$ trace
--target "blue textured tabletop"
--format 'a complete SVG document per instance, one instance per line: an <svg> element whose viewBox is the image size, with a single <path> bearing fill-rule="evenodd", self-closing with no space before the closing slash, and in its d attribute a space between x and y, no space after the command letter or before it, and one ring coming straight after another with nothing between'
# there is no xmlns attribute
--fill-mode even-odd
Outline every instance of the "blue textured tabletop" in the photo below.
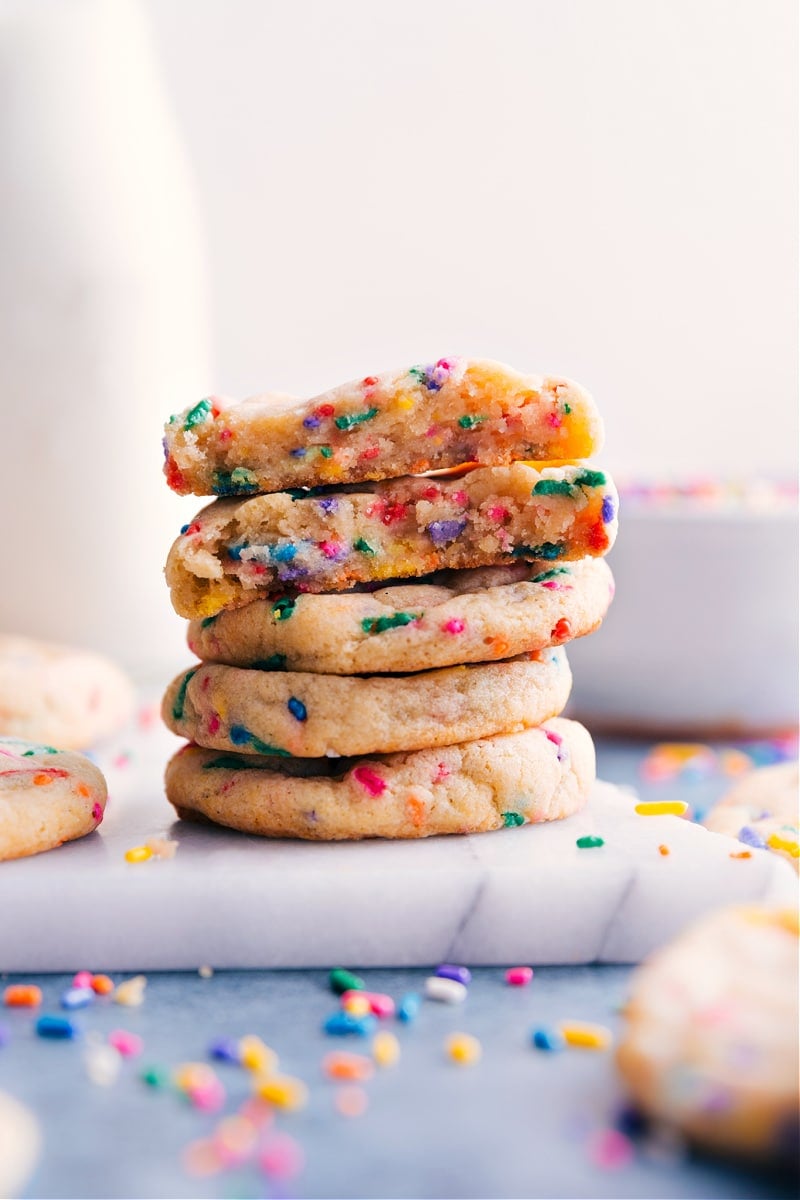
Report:
<svg viewBox="0 0 800 1200"><path fill-rule="evenodd" d="M43 1153L26 1193L28 1197L652 1197L757 1198L795 1196L793 1180L689 1154L677 1139L633 1129L609 1052L572 1048L550 1054L532 1047L531 1031L570 1019L616 1028L630 973L627 967L538 968L528 987L508 987L502 968L476 968L464 1005L424 1003L413 1023L386 1022L400 1041L400 1060L363 1083L347 1084L325 1077L320 1064L333 1049L369 1055L370 1041L326 1037L321 1025L337 1005L325 972L231 972L149 975L144 1004L126 1009L103 999L70 1015L83 1034L75 1040L44 1040L33 1031L38 1012L57 1013L69 977L43 976L23 981L40 985L45 999L41 1010L5 1009L0 1020L6 1043L0 1050L0 1085L34 1110L43 1130ZM308 1103L296 1111L250 1111L250 1122L220 1122L252 1095L251 1076L237 1063L215 1062L212 1067L226 1094L220 1110L221 1092L200 1088L196 1105L168 1079L182 1063L209 1063L209 1047L217 1038L236 1038L257 1034L279 1054L281 1071L308 1084ZM721 771L698 770L650 779L641 770L646 749L603 742L600 747L600 774L620 782L636 783L647 796L679 795L701 809L727 784ZM111 1031L121 1028L142 1039L143 1052L122 1062L118 1077L106 1086L91 1082L86 1071ZM423 989L425 970L362 971L368 989L397 997ZM472 1066L457 1065L446 1053L445 1040L457 1030L479 1038L483 1056ZM257 1124L257 1147L247 1141Z"/></svg>

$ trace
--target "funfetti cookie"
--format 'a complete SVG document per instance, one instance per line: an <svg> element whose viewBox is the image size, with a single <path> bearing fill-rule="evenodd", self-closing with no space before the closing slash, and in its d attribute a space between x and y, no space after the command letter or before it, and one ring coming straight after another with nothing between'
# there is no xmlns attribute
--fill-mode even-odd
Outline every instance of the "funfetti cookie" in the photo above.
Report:
<svg viewBox="0 0 800 1200"><path fill-rule="evenodd" d="M571 677L564 650L555 648L504 662L453 667L407 675L348 676L254 670L205 663L177 677L167 690L162 709L163 721L176 733L207 748L286 757L348 756L424 749L532 727L562 712L569 696Z"/></svg>
<svg viewBox="0 0 800 1200"><path fill-rule="evenodd" d="M446 477L413 476L344 489L264 495L245 500L218 500L203 510L182 532L169 553L166 572L175 610L182 616L200 619L276 591L325 592L345 590L356 584L419 576L444 568L466 568L542 559L546 564L604 555L613 543L617 528L617 498L613 483L604 472L579 466L540 470L519 461L509 466L481 468Z"/></svg>
<svg viewBox="0 0 800 1200"><path fill-rule="evenodd" d="M442 834L473 833L563 818L584 807L595 776L594 748L588 732L576 722L556 718L535 729L433 749L361 759L290 759L226 754L187 745L167 764L166 796L182 818L201 818L251 834L319 840L338 840L377 837L404 839Z"/></svg>
<svg viewBox="0 0 800 1200"><path fill-rule="evenodd" d="M343 483L390 478L472 462L493 466L521 458L560 461L587 458L601 448L603 427L591 397L579 385L560 377L525 376L502 364L486 360L449 358L344 384L309 400L283 395L262 395L239 403L213 396L172 417L165 430L166 478L174 491L199 495L244 495L326 483Z"/></svg>
<svg viewBox="0 0 800 1200"><path fill-rule="evenodd" d="M103 656L87 650L46 643L24 637L0 634L0 734L76 749L86 748L120 728L130 716L134 703L134 693L130 682L120 668Z"/></svg>
<svg viewBox="0 0 800 1200"><path fill-rule="evenodd" d="M92 832L102 821L107 798L106 781L97 767L82 755L12 738L0 738L0 861L27 856L51 849Z"/></svg>
<svg viewBox="0 0 800 1200"><path fill-rule="evenodd" d="M796 911L756 907L719 910L699 921L647 961L633 976L631 996L625 1010L626 1026L618 1048L618 1065L634 1098L646 1115L675 1126L696 1143L732 1155L797 1161L798 1125L798 920Z"/></svg>
<svg viewBox="0 0 800 1200"><path fill-rule="evenodd" d="M415 672L462 663L491 661L536 651L586 635L599 627L613 595L613 578L605 559L589 559L549 567L520 562L513 566L441 572L420 581L397 581L374 591L297 595L291 604L264 599L190 623L188 645L198 658L239 666L348 675L387 672Z"/></svg>
<svg viewBox="0 0 800 1200"><path fill-rule="evenodd" d="M797 762L787 762L759 768L744 775L712 810L706 816L703 823L709 829L735 837L749 847L768 850L787 859L796 870L800 869L800 775Z"/></svg>

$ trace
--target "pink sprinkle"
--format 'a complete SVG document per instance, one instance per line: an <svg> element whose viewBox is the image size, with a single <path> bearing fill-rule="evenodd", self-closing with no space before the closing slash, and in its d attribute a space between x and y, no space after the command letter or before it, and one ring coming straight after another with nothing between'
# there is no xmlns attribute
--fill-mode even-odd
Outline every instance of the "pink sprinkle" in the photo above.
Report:
<svg viewBox="0 0 800 1200"><path fill-rule="evenodd" d="M558 428L562 425L562 421L560 415L555 412L548 414L548 422L550 426L554 428Z"/></svg>
<svg viewBox="0 0 800 1200"><path fill-rule="evenodd" d="M93 977L91 972L87 971L79 971L74 976L72 982L72 987L75 988L83 989L92 987L92 983Z"/></svg>
<svg viewBox="0 0 800 1200"><path fill-rule="evenodd" d="M208 732L211 734L216 734L220 727L220 718L217 713L212 713L208 719Z"/></svg>
<svg viewBox="0 0 800 1200"><path fill-rule="evenodd" d="M590 1139L589 1148L589 1156L595 1165L604 1168L615 1169L627 1166L633 1159L633 1148L630 1139L616 1129L606 1129L597 1133Z"/></svg>
<svg viewBox="0 0 800 1200"><path fill-rule="evenodd" d="M443 358L437 361L436 366L442 368L443 370L450 371L454 364L453 360Z"/></svg>
<svg viewBox="0 0 800 1200"><path fill-rule="evenodd" d="M443 763L439 763L438 766L437 772L432 781L434 783L440 782L449 777L451 773L448 767Z"/></svg>
<svg viewBox="0 0 800 1200"><path fill-rule="evenodd" d="M92 809L92 817L98 824L103 821L104 811L99 802L95 802Z"/></svg>
<svg viewBox="0 0 800 1200"><path fill-rule="evenodd" d="M219 436L219 441L226 441L230 439L233 435L231 429L224 429L220 431Z"/></svg>
<svg viewBox="0 0 800 1200"><path fill-rule="evenodd" d="M116 755L112 761L113 768L120 769L127 767L130 763L130 756L127 752L123 752Z"/></svg>
<svg viewBox="0 0 800 1200"><path fill-rule="evenodd" d="M561 746L563 739L559 734L551 730L545 728L544 731L548 740L552 741L557 746Z"/></svg>
<svg viewBox="0 0 800 1200"><path fill-rule="evenodd" d="M556 581L552 580L541 583L540 587L550 590L562 590L562 585Z"/></svg>
<svg viewBox="0 0 800 1200"><path fill-rule="evenodd" d="M425 436L428 437L432 437L436 435L438 431L438 427L432 426L426 431Z"/></svg>
<svg viewBox="0 0 800 1200"><path fill-rule="evenodd" d="M511 986L519 987L526 986L530 983L533 977L533 969L528 966L511 967L506 973L506 982Z"/></svg>
<svg viewBox="0 0 800 1200"><path fill-rule="evenodd" d="M141 1037L133 1033L123 1030L114 1030L108 1036L109 1044L116 1049L123 1058L135 1057L142 1053L144 1043Z"/></svg>
<svg viewBox="0 0 800 1200"><path fill-rule="evenodd" d="M274 1133L269 1139L259 1155L258 1161L261 1169L265 1174L274 1178L287 1179L294 1177L302 1171L304 1166L304 1155L301 1146L286 1133Z"/></svg>
<svg viewBox="0 0 800 1200"><path fill-rule="evenodd" d="M205 1112L217 1112L224 1106L226 1098L225 1089L219 1079L215 1078L204 1086L191 1089L188 1094L191 1101L195 1108Z"/></svg>
<svg viewBox="0 0 800 1200"><path fill-rule="evenodd" d="M341 543L328 541L324 541L319 544L319 549L326 558L331 559L335 558L341 549Z"/></svg>
<svg viewBox="0 0 800 1200"><path fill-rule="evenodd" d="M386 789L387 785L385 781L368 767L364 766L356 768L353 772L353 777L371 796L376 797L380 796Z"/></svg>
<svg viewBox="0 0 800 1200"><path fill-rule="evenodd" d="M466 626L464 621L459 618L451 618L443 624L442 629L446 632L456 635L462 633L465 629Z"/></svg>
<svg viewBox="0 0 800 1200"><path fill-rule="evenodd" d="M462 506L466 506L468 502L467 493L463 490L459 490L451 494L451 499L453 502Z"/></svg>
<svg viewBox="0 0 800 1200"><path fill-rule="evenodd" d="M502 522L508 518L509 514L508 510L503 505L493 505L488 511L488 515L491 520L498 523Z"/></svg>
<svg viewBox="0 0 800 1200"><path fill-rule="evenodd" d="M393 1016L395 1012L395 1003L392 997L386 994L376 993L355 993L364 995L369 1004L371 1013L380 1018L387 1018Z"/></svg>

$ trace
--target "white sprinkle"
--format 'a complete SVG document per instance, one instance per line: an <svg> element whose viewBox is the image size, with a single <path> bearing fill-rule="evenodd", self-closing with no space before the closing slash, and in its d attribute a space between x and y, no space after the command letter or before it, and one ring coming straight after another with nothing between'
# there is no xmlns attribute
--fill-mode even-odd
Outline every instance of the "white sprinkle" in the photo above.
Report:
<svg viewBox="0 0 800 1200"><path fill-rule="evenodd" d="M456 980L444 977L432 976L425 981L424 991L427 998L450 1004L460 1004L466 999L467 989L465 985Z"/></svg>

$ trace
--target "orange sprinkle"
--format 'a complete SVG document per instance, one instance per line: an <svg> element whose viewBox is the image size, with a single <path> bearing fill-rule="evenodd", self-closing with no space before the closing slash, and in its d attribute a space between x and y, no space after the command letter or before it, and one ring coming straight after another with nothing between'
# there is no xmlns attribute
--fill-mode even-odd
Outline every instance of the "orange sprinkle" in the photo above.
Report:
<svg viewBox="0 0 800 1200"><path fill-rule="evenodd" d="M424 823L426 810L424 801L420 798L412 794L407 800L406 805L409 817L413 825L418 828Z"/></svg>
<svg viewBox="0 0 800 1200"><path fill-rule="evenodd" d="M659 852L662 856L668 856L670 853L670 848L665 844L660 844L658 848Z"/></svg>
<svg viewBox="0 0 800 1200"><path fill-rule="evenodd" d="M89 797L91 793L89 787L84 783L79 783L75 789L78 794L84 797Z"/></svg>
<svg viewBox="0 0 800 1200"><path fill-rule="evenodd" d="M91 985L93 991L99 995L109 995L114 989L114 984L110 977L104 974L100 974L92 976Z"/></svg>
<svg viewBox="0 0 800 1200"><path fill-rule="evenodd" d="M365 1056L347 1052L331 1052L323 1058L322 1067L324 1072L332 1079L355 1081L364 1081L372 1077L374 1070L373 1062Z"/></svg>
<svg viewBox="0 0 800 1200"><path fill-rule="evenodd" d="M34 775L33 782L35 786L43 786L51 784L54 778L50 775L45 773L38 773Z"/></svg>
<svg viewBox="0 0 800 1200"><path fill-rule="evenodd" d="M20 985L11 985L4 990L3 999L6 1006L15 1007L36 1007L42 1004L42 991L37 985L18 984Z"/></svg>
<svg viewBox="0 0 800 1200"><path fill-rule="evenodd" d="M740 852L731 852L729 856L733 859L748 859L752 857L752 853L748 849Z"/></svg>

